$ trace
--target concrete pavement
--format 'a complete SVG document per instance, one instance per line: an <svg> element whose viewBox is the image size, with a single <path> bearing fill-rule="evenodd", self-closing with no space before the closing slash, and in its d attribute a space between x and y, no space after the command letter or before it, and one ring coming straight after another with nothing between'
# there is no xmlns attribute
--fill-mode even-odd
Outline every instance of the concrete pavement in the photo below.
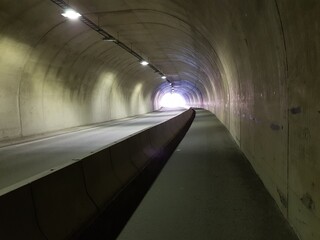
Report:
<svg viewBox="0 0 320 240"><path fill-rule="evenodd" d="M155 182L118 238L118 240L164 240L272 240L294 240L298 239L280 212L274 201L263 185L245 157L241 152L227 130L216 117L207 111L197 109L197 115L187 134L167 163Z"/></svg>
<svg viewBox="0 0 320 240"><path fill-rule="evenodd" d="M106 147L137 133L160 123L174 117L186 109L178 109L176 110L154 112L129 119L109 122L93 126L80 131L76 131L27 142L10 146L0 148L0 196L6 193L44 176L51 172L62 168L89 155L98 150Z"/></svg>

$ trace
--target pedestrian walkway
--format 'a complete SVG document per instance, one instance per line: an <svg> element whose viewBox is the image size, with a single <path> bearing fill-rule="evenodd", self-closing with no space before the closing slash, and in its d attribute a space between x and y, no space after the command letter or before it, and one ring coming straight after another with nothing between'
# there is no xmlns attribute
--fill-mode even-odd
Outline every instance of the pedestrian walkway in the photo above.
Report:
<svg viewBox="0 0 320 240"><path fill-rule="evenodd" d="M288 224L281 214L275 203L226 129L214 115L204 110L197 110L196 117L189 131L172 156L118 238L118 240L239 240L298 240Z"/></svg>

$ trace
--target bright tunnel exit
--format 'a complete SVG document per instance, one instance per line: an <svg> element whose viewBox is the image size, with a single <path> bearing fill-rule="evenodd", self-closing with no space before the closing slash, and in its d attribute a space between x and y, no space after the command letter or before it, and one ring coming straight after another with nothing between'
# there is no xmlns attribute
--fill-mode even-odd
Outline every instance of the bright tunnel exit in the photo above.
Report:
<svg viewBox="0 0 320 240"><path fill-rule="evenodd" d="M174 93L166 93L166 94L162 96L159 103L160 107L171 108L177 108L182 107L187 108L187 105L185 99L180 94Z"/></svg>

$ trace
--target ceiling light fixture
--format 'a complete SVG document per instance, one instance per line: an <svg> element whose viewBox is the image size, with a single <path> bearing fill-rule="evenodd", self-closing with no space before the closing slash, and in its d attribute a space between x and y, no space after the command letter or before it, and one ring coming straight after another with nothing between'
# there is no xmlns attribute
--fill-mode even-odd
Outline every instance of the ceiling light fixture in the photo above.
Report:
<svg viewBox="0 0 320 240"><path fill-rule="evenodd" d="M63 16L72 20L75 20L79 18L80 16L81 18L81 14L80 14L72 9L66 9L64 13L60 14Z"/></svg>
<svg viewBox="0 0 320 240"><path fill-rule="evenodd" d="M116 42L118 41L114 38L105 37L101 40L105 41L110 42Z"/></svg>
<svg viewBox="0 0 320 240"><path fill-rule="evenodd" d="M165 79L166 79L166 75L165 77L164 75L160 78Z"/></svg>
<svg viewBox="0 0 320 240"><path fill-rule="evenodd" d="M142 60L140 62L141 65L146 66L150 63L146 62L148 61Z"/></svg>
<svg viewBox="0 0 320 240"><path fill-rule="evenodd" d="M79 13L72 9L70 5L65 1L67 0L49 0L59 6L62 9L66 11L62 14L62 15L67 18L75 20L76 19L80 18L80 21L99 34L103 36L102 40L115 43L116 44L121 48L123 49L139 60L141 64L145 66L147 65L162 77L163 76L165 76L158 68L151 63L146 62L148 61L143 61L143 57L135 51L130 47L113 36L94 22L85 16L83 16ZM170 80L167 78L166 79L170 84Z"/></svg>

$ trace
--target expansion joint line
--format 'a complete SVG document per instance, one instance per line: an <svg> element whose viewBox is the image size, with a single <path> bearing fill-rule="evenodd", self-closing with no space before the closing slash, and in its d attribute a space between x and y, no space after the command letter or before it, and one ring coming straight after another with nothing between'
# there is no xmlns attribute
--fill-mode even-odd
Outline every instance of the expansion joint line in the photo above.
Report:
<svg viewBox="0 0 320 240"><path fill-rule="evenodd" d="M287 47L286 38L285 36L283 23L279 7L277 0L274 0L279 19L281 30L282 37L283 41L284 50L285 58L285 72L286 94L286 110L287 130L287 154L286 152L287 157L286 162L287 160L287 179L286 188L287 186L286 192L287 202L287 206L286 210L287 210L286 214L288 219L289 219L289 194L290 168L290 150L289 152L290 144L290 135L289 106L289 96L288 98L289 92L289 84L288 80L289 72L288 62Z"/></svg>

